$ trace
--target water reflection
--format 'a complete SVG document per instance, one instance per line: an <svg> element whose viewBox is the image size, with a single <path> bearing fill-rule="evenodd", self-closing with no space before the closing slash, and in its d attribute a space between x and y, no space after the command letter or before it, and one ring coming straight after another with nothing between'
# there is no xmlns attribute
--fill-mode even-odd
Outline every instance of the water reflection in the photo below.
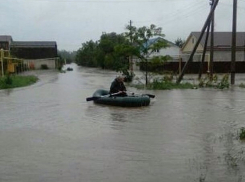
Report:
<svg viewBox="0 0 245 182"><path fill-rule="evenodd" d="M122 113L111 113L111 123L110 125L112 129L117 130L121 130L125 127L124 124L120 123L123 122L127 122L127 121L124 114Z"/></svg>
<svg viewBox="0 0 245 182"><path fill-rule="evenodd" d="M2 93L8 95L10 95L13 90L14 89L3 89L5 90L1 90L0 93L1 94Z"/></svg>
<svg viewBox="0 0 245 182"><path fill-rule="evenodd" d="M125 114L121 113L111 113L111 120L117 122L126 122Z"/></svg>

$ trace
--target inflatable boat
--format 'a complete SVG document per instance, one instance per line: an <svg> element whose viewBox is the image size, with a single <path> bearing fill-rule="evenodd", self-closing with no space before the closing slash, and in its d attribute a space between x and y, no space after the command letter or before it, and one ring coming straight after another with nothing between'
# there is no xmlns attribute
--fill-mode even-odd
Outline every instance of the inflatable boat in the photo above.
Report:
<svg viewBox="0 0 245 182"><path fill-rule="evenodd" d="M108 105L124 107L135 107L148 106L150 103L150 98L154 98L156 96L149 94L132 94L125 96L119 96L116 94L109 94L109 91L101 89L100 89L96 91L95 91L92 97L87 98L86 100L88 101L92 101L97 104L101 104Z"/></svg>

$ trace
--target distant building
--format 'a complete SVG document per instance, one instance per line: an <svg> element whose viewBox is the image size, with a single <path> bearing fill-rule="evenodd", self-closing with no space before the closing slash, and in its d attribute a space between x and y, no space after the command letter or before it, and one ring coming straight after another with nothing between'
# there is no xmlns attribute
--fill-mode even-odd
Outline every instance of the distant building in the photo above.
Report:
<svg viewBox="0 0 245 182"><path fill-rule="evenodd" d="M0 49L6 50L10 50L10 46L13 41L11 36L7 35L0 35Z"/></svg>
<svg viewBox="0 0 245 182"><path fill-rule="evenodd" d="M13 41L10 48L12 53L17 57L19 58L30 59L35 59L52 58L57 57L57 46L56 42L52 41Z"/></svg>
<svg viewBox="0 0 245 182"><path fill-rule="evenodd" d="M25 63L32 66L32 68L39 69L40 69L42 65L46 65L48 68L52 69L56 68L57 64L57 56L58 52L57 47L57 43L54 41L13 41L12 37L8 35L0 35L0 50L2 47L2 49L10 51L11 56L14 57L18 58L23 59Z"/></svg>

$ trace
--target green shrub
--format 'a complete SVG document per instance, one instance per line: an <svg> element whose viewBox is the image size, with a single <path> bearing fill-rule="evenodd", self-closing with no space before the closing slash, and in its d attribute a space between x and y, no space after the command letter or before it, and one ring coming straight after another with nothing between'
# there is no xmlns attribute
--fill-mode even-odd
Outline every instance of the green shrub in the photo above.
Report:
<svg viewBox="0 0 245 182"><path fill-rule="evenodd" d="M163 79L154 79L153 82L148 85L148 88L156 90L165 90L169 89L167 90L174 89L190 89L195 88L197 87L192 84L187 82L188 83L180 83L178 84L172 81L173 78L170 76L164 76Z"/></svg>
<svg viewBox="0 0 245 182"><path fill-rule="evenodd" d="M242 127L240 130L239 136L240 140L245 140L245 127Z"/></svg>
<svg viewBox="0 0 245 182"><path fill-rule="evenodd" d="M41 66L41 70L42 69L44 70L49 69L47 65L46 64L42 64Z"/></svg>
<svg viewBox="0 0 245 182"><path fill-rule="evenodd" d="M164 81L167 82L172 82L173 78L173 75L171 74L169 75L165 75L163 78Z"/></svg>
<svg viewBox="0 0 245 182"><path fill-rule="evenodd" d="M238 87L245 88L245 84L242 83L238 85L240 86Z"/></svg>
<svg viewBox="0 0 245 182"><path fill-rule="evenodd" d="M229 83L229 76L230 75L226 74L221 78L220 82L218 77L219 76L215 75L214 74L212 78L208 77L210 76L208 75L202 79L199 79L199 87L211 87L220 89L229 88L230 84Z"/></svg>
<svg viewBox="0 0 245 182"><path fill-rule="evenodd" d="M229 75L227 74L225 74L221 80L221 81L222 82L218 83L217 88L221 89L228 88L229 88Z"/></svg>

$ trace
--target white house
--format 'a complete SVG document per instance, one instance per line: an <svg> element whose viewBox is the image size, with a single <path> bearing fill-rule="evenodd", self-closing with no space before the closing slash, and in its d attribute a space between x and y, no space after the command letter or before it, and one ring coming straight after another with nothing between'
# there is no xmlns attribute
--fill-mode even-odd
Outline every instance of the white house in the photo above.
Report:
<svg viewBox="0 0 245 182"><path fill-rule="evenodd" d="M162 39L167 42L168 46L167 48L161 49L155 52L153 52L149 55L149 59L150 59L155 56L167 56L167 55L171 57L173 59L168 61L169 62L179 62L180 54L180 48L178 46L171 42L165 39L158 37L156 38L151 39L144 45L150 46L155 43L160 39ZM139 68L139 66L137 66L137 62L141 61L137 59L132 60L134 61L134 70L138 70Z"/></svg>
<svg viewBox="0 0 245 182"><path fill-rule="evenodd" d="M180 48L178 46L171 42L165 39L163 40L166 41L168 45L168 47L164 49L160 49L159 51L151 53L149 56L149 58L152 58L154 56L164 56L168 55L174 59L171 61L178 61L179 59L180 52ZM148 46L152 45L153 44L159 40L159 39L163 39L161 38L155 38L150 40L149 41Z"/></svg>

